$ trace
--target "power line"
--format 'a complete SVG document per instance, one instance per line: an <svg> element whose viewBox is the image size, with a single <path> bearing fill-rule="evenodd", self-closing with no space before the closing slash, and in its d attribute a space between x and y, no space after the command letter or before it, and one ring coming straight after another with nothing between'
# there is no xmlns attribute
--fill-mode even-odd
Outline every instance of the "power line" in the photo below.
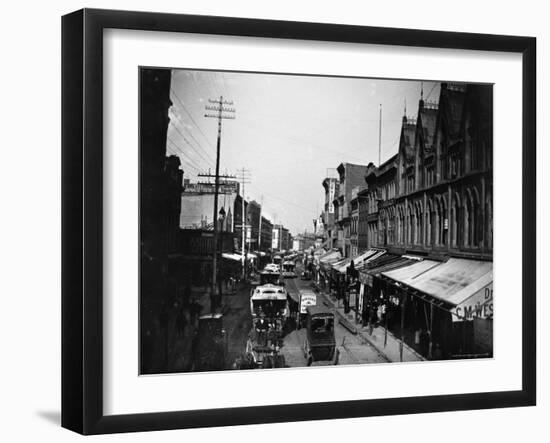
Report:
<svg viewBox="0 0 550 443"><path fill-rule="evenodd" d="M190 147L205 161L208 165L213 166L213 161L208 159L203 155L191 144L187 138L179 129L176 125L172 124L171 126L176 130L183 139L188 145Z"/></svg>
<svg viewBox="0 0 550 443"><path fill-rule="evenodd" d="M211 142L207 137L195 120L187 108L177 94L173 88L172 91L175 97L180 104L182 108L187 114L191 120L192 122L199 131L207 143L213 148L215 148L213 144Z"/></svg>
<svg viewBox="0 0 550 443"><path fill-rule="evenodd" d="M194 136L191 131L187 128L186 123L182 121L182 120L179 116L175 116L175 120L170 120L173 121L171 122L176 121L181 124L181 125L185 131L187 131L188 134L191 139L195 142L199 149L205 153L209 159L213 162L213 160L210 154L201 144Z"/></svg>
<svg viewBox="0 0 550 443"><path fill-rule="evenodd" d="M187 165L193 169L198 173L202 169L195 163L194 163L192 159L186 155L187 154L180 149L174 142L170 140L171 141L168 142L172 144L172 148L176 150L180 155L180 156L184 156L186 157L181 159L184 160L186 165Z"/></svg>
<svg viewBox="0 0 550 443"><path fill-rule="evenodd" d="M213 162L214 161L212 157L208 151L202 147L202 146L187 127L185 123L176 115L174 119L171 119L170 124L171 122L172 126L177 127L175 123L176 122L180 123L184 129L188 134L196 143L201 151L205 153L209 160L209 161ZM182 137L185 137L181 131L178 131Z"/></svg>

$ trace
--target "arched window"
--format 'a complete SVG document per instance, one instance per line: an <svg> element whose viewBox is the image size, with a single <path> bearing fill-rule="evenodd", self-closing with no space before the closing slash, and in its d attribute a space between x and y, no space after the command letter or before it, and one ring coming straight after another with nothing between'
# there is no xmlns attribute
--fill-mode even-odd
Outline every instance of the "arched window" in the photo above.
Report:
<svg viewBox="0 0 550 443"><path fill-rule="evenodd" d="M402 208L397 206L396 210L397 214L397 242L400 244L404 243L403 242L403 236L404 222Z"/></svg>
<svg viewBox="0 0 550 443"><path fill-rule="evenodd" d="M479 228L480 219L479 214L479 201L477 197L477 191L475 190L468 189L465 199L464 212L464 245L470 247L475 247L479 246L479 241L480 237Z"/></svg>
<svg viewBox="0 0 550 443"><path fill-rule="evenodd" d="M471 219L470 215L471 211L471 200L469 195L466 195L463 207L463 217L464 225L462 230L463 234L463 243L465 247L469 247L471 240L470 229Z"/></svg>
<svg viewBox="0 0 550 443"><path fill-rule="evenodd" d="M409 206L407 213L408 222L407 224L408 228L407 233L407 243L410 245L412 242L414 234L414 221L413 219L414 215L411 207Z"/></svg>
<svg viewBox="0 0 550 443"><path fill-rule="evenodd" d="M441 245L446 245L447 241L447 226L445 225L445 221L447 217L447 214L445 200L443 197L440 197L438 207L438 243Z"/></svg>
<svg viewBox="0 0 550 443"><path fill-rule="evenodd" d="M472 240L471 245L474 247L478 247L482 236L481 231L483 227L482 221L480 215L480 206L477 191L474 189L472 192L472 224L470 225L471 231L471 238Z"/></svg>
<svg viewBox="0 0 550 443"><path fill-rule="evenodd" d="M485 228L484 226L485 242L487 249L492 249L493 245L493 231L492 208L492 197L489 193L486 198L485 209Z"/></svg>
<svg viewBox="0 0 550 443"><path fill-rule="evenodd" d="M415 243L417 244L421 244L422 242L423 223L422 216L422 205L419 201L416 206L416 224L417 222L416 231L416 236Z"/></svg>
<svg viewBox="0 0 550 443"><path fill-rule="evenodd" d="M440 243L439 230L440 227L439 222L439 213L440 215L439 203L437 199L435 199L434 202L431 213L432 236L432 244L437 245Z"/></svg>
<svg viewBox="0 0 550 443"><path fill-rule="evenodd" d="M451 208L451 218L450 223L451 233L450 231L451 239L451 247L457 248L459 244L459 234L461 226L460 219L460 203L456 194L453 197Z"/></svg>
<svg viewBox="0 0 550 443"><path fill-rule="evenodd" d="M432 243L432 216L433 204L431 200L430 200L428 204L427 209L425 212L426 223L425 224L425 246L430 246Z"/></svg>

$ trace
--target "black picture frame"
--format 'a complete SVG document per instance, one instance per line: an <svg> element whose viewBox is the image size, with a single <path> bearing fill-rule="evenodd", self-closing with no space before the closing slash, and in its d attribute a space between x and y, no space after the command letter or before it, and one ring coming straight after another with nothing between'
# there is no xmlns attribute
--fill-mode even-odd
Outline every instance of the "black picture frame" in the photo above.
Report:
<svg viewBox="0 0 550 443"><path fill-rule="evenodd" d="M205 16L84 9L62 17L62 410L62 426L83 434L95 434L326 419L526 406L536 405L536 78L536 38L526 37L384 28ZM309 40L434 48L447 48L518 53L522 55L522 197L523 244L522 254L522 389L515 391L427 396L264 406L106 416L103 411L103 346L102 342L103 222L103 121L103 31L107 28Z"/></svg>

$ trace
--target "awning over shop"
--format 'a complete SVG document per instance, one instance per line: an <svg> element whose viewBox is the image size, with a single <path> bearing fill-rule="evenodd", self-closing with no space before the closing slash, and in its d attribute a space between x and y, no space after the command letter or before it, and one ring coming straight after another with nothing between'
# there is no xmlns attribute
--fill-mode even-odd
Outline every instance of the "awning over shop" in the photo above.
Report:
<svg viewBox="0 0 550 443"><path fill-rule="evenodd" d="M325 270L325 271L330 269L331 264L338 261L342 258L340 251L336 250L332 250L325 254L319 258L319 264L321 268Z"/></svg>
<svg viewBox="0 0 550 443"><path fill-rule="evenodd" d="M417 277L436 267L440 266L443 263L431 260L423 260L421 261L416 261L408 266L403 267L390 271L382 272L381 275L389 278L399 283L410 285L410 281L414 280Z"/></svg>
<svg viewBox="0 0 550 443"><path fill-rule="evenodd" d="M492 282L492 274L493 266L492 262L481 261L465 259L451 258L446 262L428 272L419 276L407 284L412 287L452 305L457 305L473 295L476 291Z"/></svg>
<svg viewBox="0 0 550 443"><path fill-rule="evenodd" d="M353 260L355 269L357 269L366 263L381 256L385 253L385 250L374 249L370 249L365 252L352 258L348 258L335 263L332 266L336 271L341 273L345 273Z"/></svg>
<svg viewBox="0 0 550 443"><path fill-rule="evenodd" d="M446 263L438 263L434 266L428 267L429 259L415 264L381 274L432 297L452 307L453 320L470 320L474 317L487 318L493 315L493 266L491 262L454 258L450 258Z"/></svg>
<svg viewBox="0 0 550 443"><path fill-rule="evenodd" d="M368 267L362 268L359 272L359 278L360 282L371 287L373 286L373 277L379 277L381 273L404 267L416 262L416 260L411 259L392 254L387 254L369 263Z"/></svg>
<svg viewBox="0 0 550 443"><path fill-rule="evenodd" d="M456 306L451 309L452 317L452 321L462 321L473 320L474 317L483 318L492 318L493 314L493 277L491 272L482 277L464 289L456 293L453 297L457 302Z"/></svg>
<svg viewBox="0 0 550 443"><path fill-rule="evenodd" d="M227 260L239 261L240 263L241 259L241 255L240 254L232 253L222 253L222 258L229 259Z"/></svg>
<svg viewBox="0 0 550 443"><path fill-rule="evenodd" d="M341 255L340 251L336 250L331 250L320 256L318 258L319 263L326 263L329 261L336 261L341 259Z"/></svg>
<svg viewBox="0 0 550 443"><path fill-rule="evenodd" d="M338 272L342 272L341 269L344 269L343 273L344 272L345 272L351 261L351 258L345 258L332 263L332 269L333 269Z"/></svg>

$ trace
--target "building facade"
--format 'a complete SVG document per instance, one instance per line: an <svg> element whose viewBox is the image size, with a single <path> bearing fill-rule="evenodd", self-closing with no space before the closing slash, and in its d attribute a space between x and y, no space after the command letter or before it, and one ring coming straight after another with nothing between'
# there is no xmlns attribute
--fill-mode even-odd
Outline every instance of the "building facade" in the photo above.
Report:
<svg viewBox="0 0 550 443"><path fill-rule="evenodd" d="M366 176L371 213L378 211L378 232L372 231L370 245L392 247L401 252L436 255L448 255L487 259L492 259L492 205L492 87L487 85L450 85L443 82L438 103L428 103L420 99L416 122L404 116L398 153L379 168L371 168Z"/></svg>
<svg viewBox="0 0 550 443"><path fill-rule="evenodd" d="M265 252L270 252L272 248L273 230L273 225L271 221L265 217L261 215L261 234L260 247L260 251Z"/></svg>
<svg viewBox="0 0 550 443"><path fill-rule="evenodd" d="M368 166L349 163L342 163L337 167L338 177L338 191L333 201L334 207L336 234L336 238L335 247L341 250L344 257L351 257L352 248L351 241L351 203L353 191L356 188L360 189L365 187L365 174Z"/></svg>
<svg viewBox="0 0 550 443"><path fill-rule="evenodd" d="M247 211L247 222L249 226L247 230L247 240L248 246L250 251L255 251L259 250L260 238L261 209L262 210L260 203L253 200L248 202Z"/></svg>
<svg viewBox="0 0 550 443"><path fill-rule="evenodd" d="M359 224L358 243L368 248L377 247L385 251L383 256L360 272L366 295L364 306L370 307L369 319L376 318L375 309L379 300L383 299L389 329L422 355L430 359L492 356L493 283L492 278L493 227L493 128L493 85L441 83L439 101L432 103L420 99L416 119L403 116L398 153L378 167L370 164L365 175L367 188L359 192ZM375 273L376 266L402 266L397 270Z"/></svg>
<svg viewBox="0 0 550 443"><path fill-rule="evenodd" d="M325 245L330 249L334 247L337 239L337 230L335 226L335 216L334 199L338 193L339 185L337 177L326 177L322 183L325 193L325 201L323 215L323 221L325 230L324 235Z"/></svg>

